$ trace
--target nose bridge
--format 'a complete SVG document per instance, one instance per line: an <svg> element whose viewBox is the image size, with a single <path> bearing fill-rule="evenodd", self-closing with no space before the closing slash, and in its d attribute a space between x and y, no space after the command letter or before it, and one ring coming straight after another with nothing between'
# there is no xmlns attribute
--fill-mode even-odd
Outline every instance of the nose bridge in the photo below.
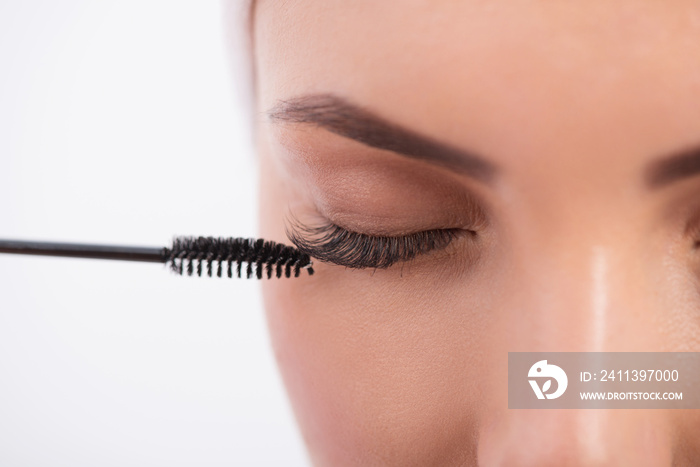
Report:
<svg viewBox="0 0 700 467"><path fill-rule="evenodd" d="M597 212L584 215L561 216L558 221L542 224L522 222L510 259L512 265L508 288L513 293L505 294L503 308L508 310L506 328L510 328L511 343L518 346L519 350L598 351L649 350L654 328L638 317L655 315L652 308L656 306L653 273L655 268L646 262L653 261L634 221L620 218L620 214ZM635 329L634 333L629 332L632 324Z"/></svg>
<svg viewBox="0 0 700 467"><path fill-rule="evenodd" d="M500 298L499 310L505 310L497 319L494 330L504 334L492 347L504 360L508 352L534 352L651 351L657 348L658 331L651 320L643 318L655 315L662 303L655 298L653 254L646 254L647 244L633 211L620 211L621 205L607 206L601 198L597 203L587 199L588 209L564 208L562 199L549 204L539 201L543 218L521 209L513 239L514 249L508 252L511 265L503 286L509 291ZM494 376L487 384L490 390L489 409L484 412L478 451L479 465L514 465L527 466L572 465L577 466L620 465L671 465L671 439L666 415L659 410L551 409L507 409L507 381Z"/></svg>
<svg viewBox="0 0 700 467"><path fill-rule="evenodd" d="M616 235L598 235L593 231L568 233L569 242L563 240L565 229L561 228L559 239L530 246L531 254L521 253L516 261L519 266L512 271L512 294L504 294L507 312L497 327L507 329L505 338L497 345L503 358L510 352L538 352L645 351L654 350L657 329L639 317L649 316L655 304L651 297L654 293L642 266L645 259L637 252L644 245L624 240L624 231ZM564 409L509 409L505 408L507 381L494 379L486 383L491 389L490 408L484 415L479 445L479 465L557 466L561 465L584 466L635 465L642 466L671 465L671 439L664 411L644 410Z"/></svg>
<svg viewBox="0 0 700 467"><path fill-rule="evenodd" d="M478 448L479 466L516 466L609 466L614 465L659 466L672 465L671 444L671 435L668 424L662 413L652 410L552 409L493 411L483 423Z"/></svg>
<svg viewBox="0 0 700 467"><path fill-rule="evenodd" d="M610 333L628 318L624 316L634 307L639 296L632 292L641 288L625 279L627 265L630 260L625 253L608 244L591 242L571 242L577 246L575 250L562 252L547 248L539 250L537 259L524 259L522 266L528 268L529 274L522 273L517 281L519 286L513 297L514 303L508 308L519 308L523 320L532 320L538 329L530 344L543 350L578 351L608 351L613 343L621 343ZM527 340L521 335L522 344L527 346Z"/></svg>

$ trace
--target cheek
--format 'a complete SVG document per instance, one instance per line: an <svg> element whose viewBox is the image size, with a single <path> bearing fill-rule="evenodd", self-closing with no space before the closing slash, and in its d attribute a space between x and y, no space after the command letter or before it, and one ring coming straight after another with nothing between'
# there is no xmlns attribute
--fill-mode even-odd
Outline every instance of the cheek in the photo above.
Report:
<svg viewBox="0 0 700 467"><path fill-rule="evenodd" d="M473 454L473 438L475 402L480 399L474 374L480 374L479 364L473 358L478 355L479 339L463 303L459 312L448 303L436 301L416 283L408 283L403 287L385 288L381 278L352 277L356 271L333 271L327 269L308 279L264 283L264 296L268 322L276 358L310 450L324 456L322 465L342 465L363 455L365 462L383 460L402 461L400 465L411 465L417 458L424 465L470 458ZM344 275L351 276L344 280L333 276Z"/></svg>

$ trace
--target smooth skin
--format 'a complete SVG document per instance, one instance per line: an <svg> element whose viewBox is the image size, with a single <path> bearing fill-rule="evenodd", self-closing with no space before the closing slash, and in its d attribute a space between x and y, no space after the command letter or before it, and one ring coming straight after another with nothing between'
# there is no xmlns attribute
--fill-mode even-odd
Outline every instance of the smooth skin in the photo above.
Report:
<svg viewBox="0 0 700 467"><path fill-rule="evenodd" d="M507 352L512 351L700 351L700 257L695 244L700 236L700 175L688 176L651 188L645 176L654 162L700 144L700 1L424 1L257 0L253 28L256 81L256 143L260 166L260 236L289 244L284 221L290 211L308 224L327 219L354 231L395 236L430 229L476 227L476 238L460 238L446 248L385 269L352 269L316 260L316 275L264 282L263 293L274 352L309 454L315 466L387 465L392 466L687 466L699 459L700 410L507 410ZM271 119L268 112L282 100L317 93L334 94L401 127L484 158L499 169L493 180L483 181L422 160L411 159L346 138L316 125Z"/></svg>

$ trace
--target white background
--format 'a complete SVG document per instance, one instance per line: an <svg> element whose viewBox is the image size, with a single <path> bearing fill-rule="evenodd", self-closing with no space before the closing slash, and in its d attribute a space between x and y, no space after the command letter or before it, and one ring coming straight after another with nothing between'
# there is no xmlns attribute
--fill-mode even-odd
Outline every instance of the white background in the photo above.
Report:
<svg viewBox="0 0 700 467"><path fill-rule="evenodd" d="M236 105L225 44L222 5L217 1L134 0L105 2L72 0L0 0L0 238L164 246L176 235L255 236L257 168L248 136L240 125L243 114ZM257 281L177 277L158 264L0 255L0 466L104 466L307 465L306 455L273 360Z"/></svg>

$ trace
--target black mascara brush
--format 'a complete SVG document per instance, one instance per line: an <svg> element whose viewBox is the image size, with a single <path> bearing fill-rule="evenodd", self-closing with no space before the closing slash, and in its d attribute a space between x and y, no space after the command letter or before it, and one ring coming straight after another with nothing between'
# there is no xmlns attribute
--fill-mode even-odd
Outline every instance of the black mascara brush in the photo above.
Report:
<svg viewBox="0 0 700 467"><path fill-rule="evenodd" d="M301 269L306 269L309 275L313 274L312 262L308 254L302 253L296 248L271 241L251 238L175 237L170 248L144 247L67 243L37 242L18 240L0 240L0 253L134 261L163 263L169 264L172 270L179 274L202 276L203 267L210 278L216 265L216 277L222 277L225 264L228 278L234 277L234 263L236 277L242 277L243 263L247 263L244 277L262 279L264 275L269 279L274 275L278 278L283 277L299 277Z"/></svg>

